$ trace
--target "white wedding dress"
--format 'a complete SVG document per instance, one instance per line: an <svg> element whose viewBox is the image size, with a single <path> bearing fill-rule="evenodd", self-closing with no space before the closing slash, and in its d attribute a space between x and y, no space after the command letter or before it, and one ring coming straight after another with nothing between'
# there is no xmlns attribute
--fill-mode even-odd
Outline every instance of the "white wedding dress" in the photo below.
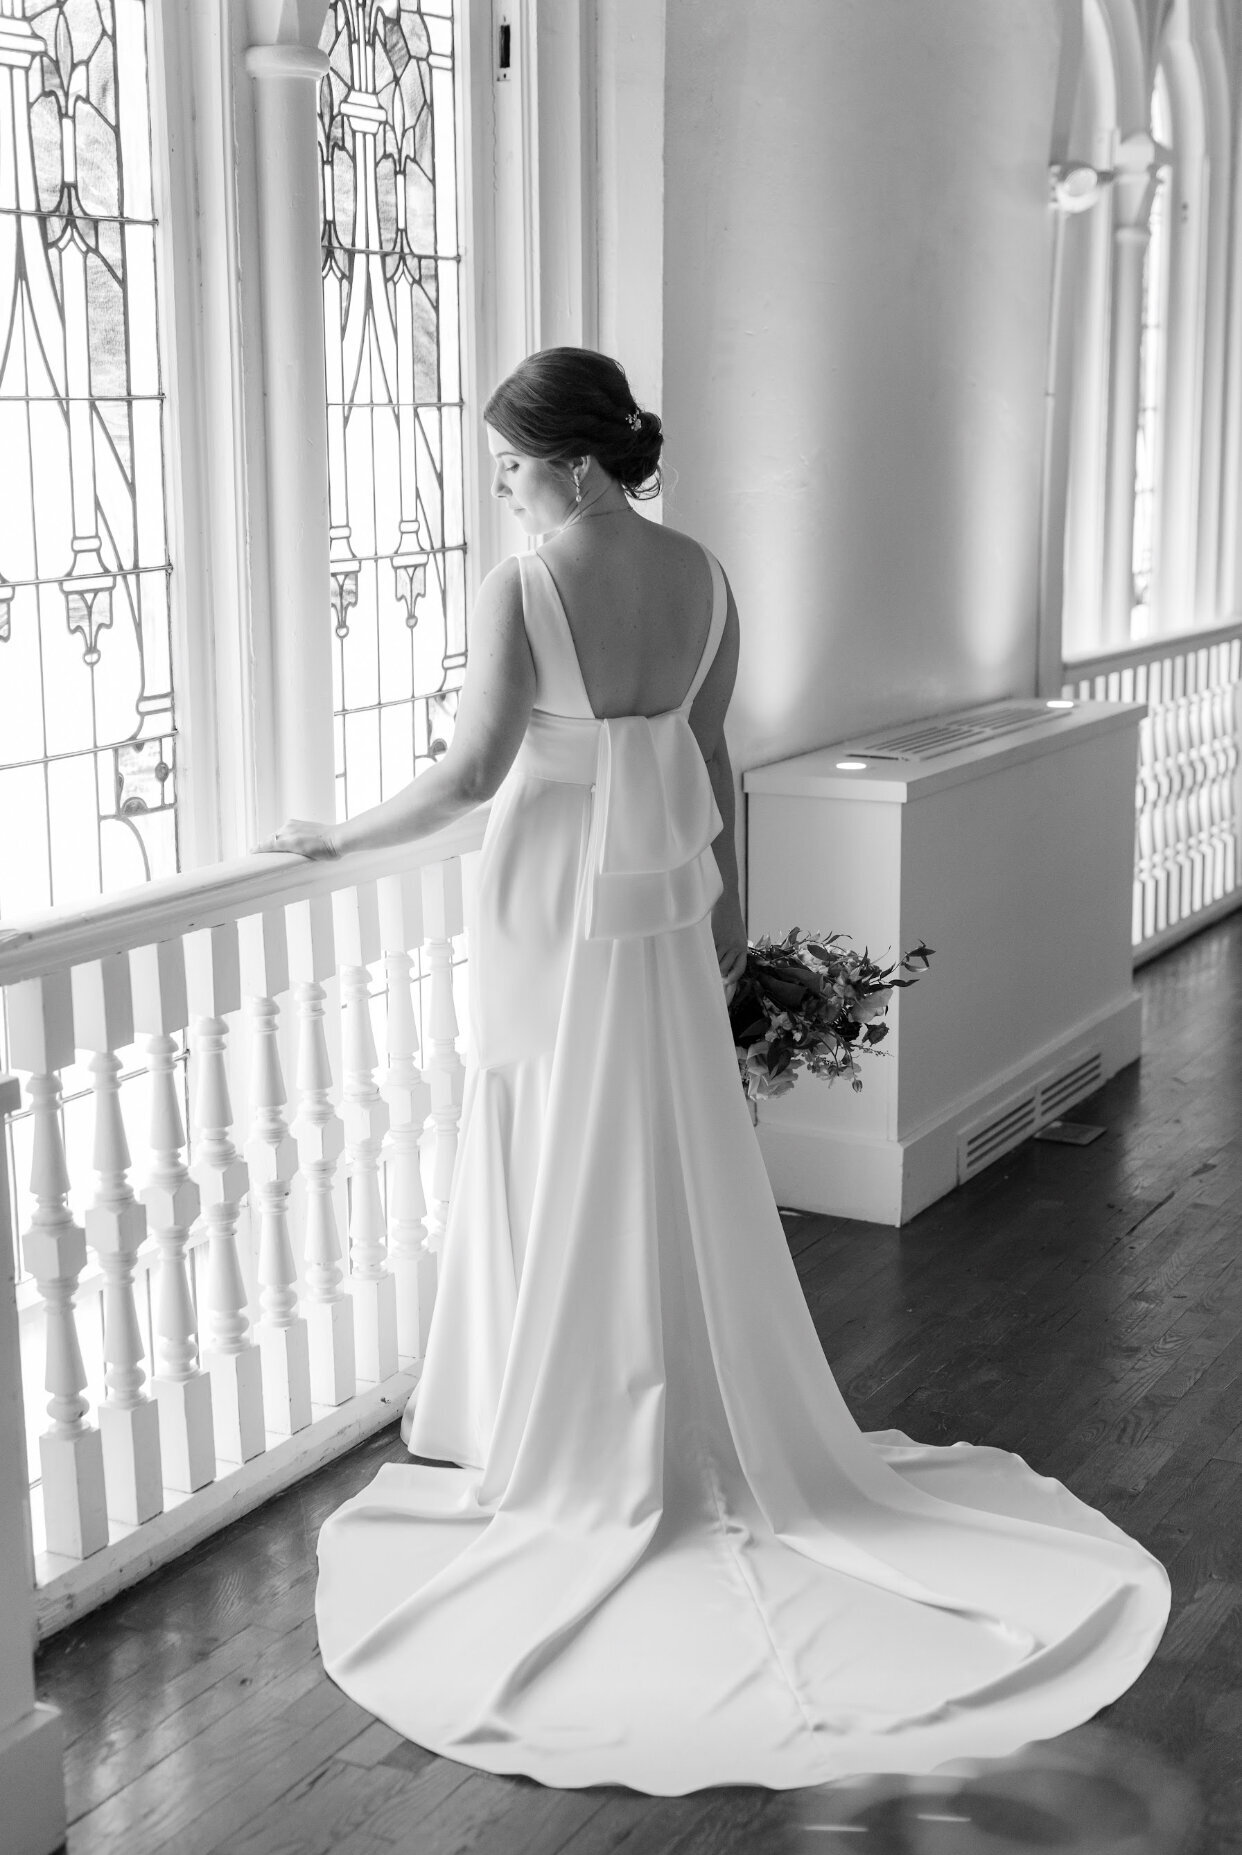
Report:
<svg viewBox="0 0 1242 1855"><path fill-rule="evenodd" d="M317 1617L324 1667L351 1697L405 1736L451 1759L568 1788L610 1782L661 1795L728 1783L793 1788L864 1772L926 1772L952 1757L998 1756L1082 1722L1130 1686L1151 1657L1168 1616L1169 1586L1162 1566L1107 1519L1009 1453L965 1443L925 1447L895 1431L861 1434L836 1388L801 1293L740 1086L709 918L722 884L710 847L721 821L687 714L724 629L724 580L713 560L714 612L701 664L680 708L651 717L594 718L550 568L537 553L519 561L538 688L528 733L487 821L469 930L471 1018L460 1142L434 1315L409 1450L461 1466L388 1465L321 1528Z"/></svg>

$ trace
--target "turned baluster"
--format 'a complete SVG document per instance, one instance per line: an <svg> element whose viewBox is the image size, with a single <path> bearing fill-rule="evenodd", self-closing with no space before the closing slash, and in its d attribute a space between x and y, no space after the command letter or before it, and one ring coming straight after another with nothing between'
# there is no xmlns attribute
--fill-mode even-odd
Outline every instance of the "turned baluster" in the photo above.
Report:
<svg viewBox="0 0 1242 1855"><path fill-rule="evenodd" d="M1197 783L1196 841L1199 869L1199 896L1196 906L1205 908L1215 897L1215 875L1216 853L1214 826L1214 791L1216 772L1216 747L1213 705L1214 689L1206 677L1196 697Z"/></svg>
<svg viewBox="0 0 1242 1855"><path fill-rule="evenodd" d="M388 1265L386 1220L380 1190L380 1156L388 1124L388 1108L374 1080L378 1059L372 1025L368 966L379 954L378 904L374 884L333 895L334 921L340 970L342 1017L343 1118L349 1169L350 1290L355 1306L355 1340L359 1378L378 1383L398 1371L395 1280Z"/></svg>
<svg viewBox="0 0 1242 1855"><path fill-rule="evenodd" d="M251 1136L246 1148L252 1203L259 1215L258 1275L261 1310L257 1333L262 1353L266 1429L282 1435L292 1435L312 1421L308 1328L298 1308L297 1273L289 1231L288 1204L298 1149L285 1121L286 1092L278 1049L276 996L288 990L289 976L283 912L276 910L243 920L239 926L242 989L247 998L251 1027L250 1101L252 1113Z"/></svg>
<svg viewBox="0 0 1242 1855"><path fill-rule="evenodd" d="M241 1464L266 1448L260 1349L251 1334L237 1244L237 1225L248 1182L248 1170L232 1139L233 1120L225 1058L229 1035L224 1013L240 1008L237 930L231 925L194 931L185 937L188 1005L193 1022L192 1052L195 1075L193 1176L199 1187L208 1240L204 1363L211 1377L217 1452L225 1461Z"/></svg>
<svg viewBox="0 0 1242 1855"><path fill-rule="evenodd" d="M1223 898L1233 887L1229 790L1231 778L1230 730L1231 718L1231 691L1225 679L1224 668L1225 652L1213 652L1216 665L1212 691L1212 736L1213 758L1212 791L1212 834L1214 885L1213 900Z"/></svg>
<svg viewBox="0 0 1242 1855"><path fill-rule="evenodd" d="M426 1073L431 1095L431 1118L434 1126L431 1195L427 1218L428 1246L438 1255L445 1231L456 1155L465 1070L457 1047L458 1025L453 993L451 938L463 931L461 864L459 858L449 858L423 869L423 913L429 971L425 1040Z"/></svg>
<svg viewBox="0 0 1242 1855"><path fill-rule="evenodd" d="M39 1439L47 1550L72 1559L84 1559L109 1544L102 1437L88 1419L87 1380L76 1326L75 1305L79 1278L87 1260L85 1234L68 1209L69 1180L61 1127L62 1094L59 1070L75 1058L70 976L61 974L23 981L7 989L10 1058L15 1066L31 1072L28 1089L33 1112L33 1145L30 1187L36 1206L21 1243L25 1267L34 1278L44 1306L49 1429Z"/></svg>
<svg viewBox="0 0 1242 1855"><path fill-rule="evenodd" d="M1206 675L1206 652L1201 662L1192 704L1191 731L1193 746L1194 788L1192 824L1193 842L1193 908L1198 911L1211 900L1210 785L1212 761L1211 725L1211 697Z"/></svg>
<svg viewBox="0 0 1242 1855"><path fill-rule="evenodd" d="M305 1193L304 1271L312 1398L315 1403L336 1406L355 1395L357 1380L354 1332L354 1303L344 1287L343 1258L333 1200L335 1174L344 1146L344 1128L331 1100L332 1076L325 1029L325 988L319 981L335 972L335 948L330 897L305 898L287 908L289 962L298 1001L299 1035L297 1067L298 1113L293 1125Z"/></svg>
<svg viewBox="0 0 1242 1855"><path fill-rule="evenodd" d="M1205 808L1205 824L1207 835L1207 859L1209 878L1207 899L1215 903L1225 895L1225 868L1226 850L1222 832L1223 802L1222 784L1227 764L1222 735L1224 704L1218 664L1219 653L1213 649L1211 682L1205 696L1205 728L1208 771Z"/></svg>
<svg viewBox="0 0 1242 1855"><path fill-rule="evenodd" d="M1139 727L1139 758L1137 783L1135 869L1135 907L1134 942L1150 937L1154 930L1156 883L1155 812L1159 788L1154 762L1154 745L1151 715L1141 719Z"/></svg>
<svg viewBox="0 0 1242 1855"><path fill-rule="evenodd" d="M1186 858L1186 795L1188 783L1188 764L1186 756L1186 735L1185 660L1175 659L1179 694L1169 710L1169 767L1171 779L1169 853L1170 881L1169 898L1170 924L1184 918L1188 888Z"/></svg>
<svg viewBox="0 0 1242 1855"><path fill-rule="evenodd" d="M214 1480L216 1465L211 1383L199 1360L197 1317L191 1292L187 1256L190 1232L200 1212L199 1192L186 1163L186 1140L178 1089L178 1047L174 1032L183 1028L188 1018L182 941L172 939L130 953L135 1032L145 1033L150 1083L150 1167L139 1195L160 1254L154 1312L154 1372L150 1387L158 1409L165 1487L188 1494Z"/></svg>
<svg viewBox="0 0 1242 1855"><path fill-rule="evenodd" d="M106 1396L99 1412L110 1518L138 1526L163 1511L163 1481L158 1408L146 1390L146 1375L140 1363L145 1356L134 1291L136 1256L146 1237L146 1209L135 1197L129 1181L130 1155L120 1107L120 1060L114 1052L133 1043L134 1031L129 964L125 955L114 955L74 968L72 978L77 1048L90 1051L95 1111L93 1157L98 1187L85 1216L85 1234L104 1271L104 1351Z"/></svg>
<svg viewBox="0 0 1242 1855"><path fill-rule="evenodd" d="M1219 731L1220 719L1220 688L1214 674L1203 695L1202 726L1204 745L1204 784L1202 806L1202 823L1204 834L1205 883L1204 905L1220 900L1222 894L1223 848L1220 837L1220 801L1219 784L1223 764Z"/></svg>
<svg viewBox="0 0 1242 1855"><path fill-rule="evenodd" d="M1186 859L1185 913L1197 912L1203 906L1205 820L1203 806L1206 771L1201 732L1202 697L1197 686L1186 702L1186 833L1184 850Z"/></svg>
<svg viewBox="0 0 1242 1855"><path fill-rule="evenodd" d="M1240 759L1238 729L1242 722L1242 709L1236 680L1231 680L1223 691L1221 728L1222 766L1220 786L1221 826L1224 843L1224 883L1226 892L1230 892L1242 876L1239 855L1239 810L1237 784Z"/></svg>
<svg viewBox="0 0 1242 1855"><path fill-rule="evenodd" d="M419 1046L412 988L413 962L407 949L420 944L423 937L421 879L416 871L380 879L378 884L381 936L388 991L386 1031L388 1069L383 1091L390 1110L390 1129L384 1156L387 1162L390 1261L396 1285L398 1354L413 1361L423 1356L435 1293L436 1260L426 1241L426 1206L421 1173L421 1140L432 1097L418 1062Z"/></svg>
<svg viewBox="0 0 1242 1855"><path fill-rule="evenodd" d="M1155 896L1154 931L1163 931L1169 922L1169 872L1172 778L1168 745L1169 713L1162 687L1156 698L1151 717L1153 752L1152 768L1157 790L1151 813Z"/></svg>

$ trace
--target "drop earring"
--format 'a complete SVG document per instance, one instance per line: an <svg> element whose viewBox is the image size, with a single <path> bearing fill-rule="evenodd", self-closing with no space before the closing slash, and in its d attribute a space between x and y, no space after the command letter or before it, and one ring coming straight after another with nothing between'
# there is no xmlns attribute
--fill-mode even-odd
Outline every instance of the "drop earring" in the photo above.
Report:
<svg viewBox="0 0 1242 1855"><path fill-rule="evenodd" d="M583 472L581 466L575 466L573 469L573 476L575 491L575 508L580 507L582 500L582 491L581 480Z"/></svg>

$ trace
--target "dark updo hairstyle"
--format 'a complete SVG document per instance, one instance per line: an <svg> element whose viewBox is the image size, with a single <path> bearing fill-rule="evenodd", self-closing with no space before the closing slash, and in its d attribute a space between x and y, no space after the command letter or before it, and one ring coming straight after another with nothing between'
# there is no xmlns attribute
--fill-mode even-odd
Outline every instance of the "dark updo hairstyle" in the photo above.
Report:
<svg viewBox="0 0 1242 1855"><path fill-rule="evenodd" d="M495 390L483 409L483 421L523 455L568 465L572 459L589 454L635 500L652 498L661 492L659 461L663 442L661 421L654 413L637 408L621 363L598 352L573 346L539 350L525 359Z"/></svg>

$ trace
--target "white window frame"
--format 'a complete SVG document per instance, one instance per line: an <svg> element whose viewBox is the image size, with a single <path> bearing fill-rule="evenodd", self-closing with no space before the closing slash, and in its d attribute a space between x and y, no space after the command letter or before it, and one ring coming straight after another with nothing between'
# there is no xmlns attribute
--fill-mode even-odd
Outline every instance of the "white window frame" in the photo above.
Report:
<svg viewBox="0 0 1242 1855"><path fill-rule="evenodd" d="M264 408L262 251L260 245L254 79L246 65L250 43L272 29L316 47L328 0L275 9L261 0L152 0L152 104L163 265L161 326L167 387L168 517L173 574L172 634L178 740L178 824L183 868L237 857L269 826L280 798L269 755L274 620L269 600L268 472ZM528 351L553 344L600 346L622 357L641 401L659 407L662 385L662 225L648 203L662 198L664 0L627 0L626 7L551 8L532 0L455 0L462 274L462 368L467 406L464 457L468 600L490 567L521 544L490 495L491 471L478 413L493 385ZM502 76L497 57L500 25L510 27L511 67ZM330 726L331 686L319 692ZM322 448L327 439L308 427L307 442Z"/></svg>
<svg viewBox="0 0 1242 1855"><path fill-rule="evenodd" d="M165 365L169 396L169 525L174 564L173 649L179 735L179 818L183 868L239 856L270 823L272 767L265 759L266 703L276 695L263 669L272 662L267 477L270 468L264 427L263 304L253 80L245 56L263 9L222 0L197 0L191 8L161 0L154 11L153 136L167 155L160 183ZM462 364L466 402L477 409L490 386L494 367L485 281L495 218L490 185L495 120L489 8L458 0L455 8L460 220L463 230ZM468 595L498 555L495 523L476 419L467 419L465 466ZM328 4L303 0L298 10L304 39L316 44ZM320 693L330 728L332 703L330 682ZM322 449L327 439L308 428L306 442Z"/></svg>

